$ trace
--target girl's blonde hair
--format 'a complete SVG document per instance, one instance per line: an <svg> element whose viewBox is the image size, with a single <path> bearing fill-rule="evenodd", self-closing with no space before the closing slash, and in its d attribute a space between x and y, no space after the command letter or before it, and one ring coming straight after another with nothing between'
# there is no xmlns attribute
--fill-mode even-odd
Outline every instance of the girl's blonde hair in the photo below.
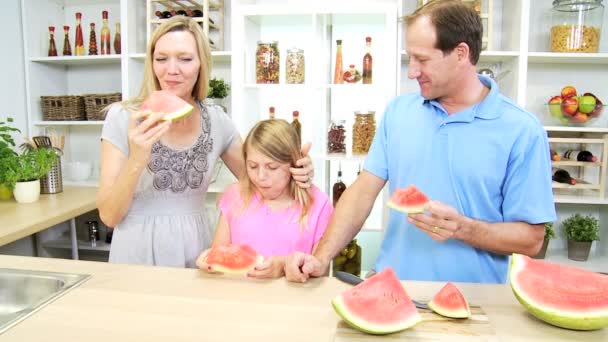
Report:
<svg viewBox="0 0 608 342"><path fill-rule="evenodd" d="M155 48L158 41L162 36L170 32L186 31L192 34L196 42L198 55L200 62L200 69L198 77L191 94L195 101L201 100L206 98L208 93L209 77L211 66L211 54L208 39L199 24L191 18L184 16L174 16L161 24L154 32L147 47L146 57L144 67L144 75L142 85L137 96L122 102L123 106L128 110L133 111L137 111L143 102L154 90L161 90L159 82L153 71L153 61Z"/></svg>
<svg viewBox="0 0 608 342"><path fill-rule="evenodd" d="M280 119L272 119L258 122L250 131L245 140L243 146L243 160L247 162L248 151L250 148L258 151L264 155L280 163L288 163L292 167L296 167L296 161L301 158L300 140L296 131L287 121ZM308 210L312 204L313 200L309 189L299 187L292 177L289 184L289 191L291 196L298 204L301 210L299 219L300 227L306 227ZM247 173L245 171L241 180L241 195L244 209L248 206L252 199L255 189Z"/></svg>

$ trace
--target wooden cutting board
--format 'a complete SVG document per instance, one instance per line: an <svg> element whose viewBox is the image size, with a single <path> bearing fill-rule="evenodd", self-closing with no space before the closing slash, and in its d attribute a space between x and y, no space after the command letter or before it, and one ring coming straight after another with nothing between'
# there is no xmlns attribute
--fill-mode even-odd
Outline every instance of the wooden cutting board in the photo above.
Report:
<svg viewBox="0 0 608 342"><path fill-rule="evenodd" d="M472 317L468 319L451 319L436 314L429 310L419 309L419 312L423 320L411 328L401 332L389 335L377 336L363 333L351 327L342 320L339 321L336 331L335 342L348 342L353 341L362 342L384 340L405 340L409 339L413 340L432 341L499 341L491 325L487 316L480 306L471 306Z"/></svg>

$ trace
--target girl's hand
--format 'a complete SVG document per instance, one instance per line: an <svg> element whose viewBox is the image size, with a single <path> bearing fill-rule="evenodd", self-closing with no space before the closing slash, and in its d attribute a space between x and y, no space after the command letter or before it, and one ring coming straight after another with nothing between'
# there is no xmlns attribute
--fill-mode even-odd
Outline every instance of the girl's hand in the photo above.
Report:
<svg viewBox="0 0 608 342"><path fill-rule="evenodd" d="M248 272L247 275L249 277L261 279L266 279L279 278L284 275L285 257L281 256L276 256L265 259L263 262L256 264L253 269Z"/></svg>
<svg viewBox="0 0 608 342"><path fill-rule="evenodd" d="M209 271L208 266L206 263L206 258L211 249L211 248L204 250L198 257L196 261L196 264L198 268L205 271Z"/></svg>
<svg viewBox="0 0 608 342"><path fill-rule="evenodd" d="M141 111L133 114L129 121L128 137L129 143L129 158L138 165L145 165L149 162L152 147L168 130L172 121L163 121L159 120L165 115L162 113L153 113L149 111Z"/></svg>
<svg viewBox="0 0 608 342"><path fill-rule="evenodd" d="M297 167L291 167L290 170L292 177L300 187L305 188L311 187L314 175L314 167L311 159L308 155L311 147L311 143L307 143L302 146L301 152L303 157L295 162Z"/></svg>

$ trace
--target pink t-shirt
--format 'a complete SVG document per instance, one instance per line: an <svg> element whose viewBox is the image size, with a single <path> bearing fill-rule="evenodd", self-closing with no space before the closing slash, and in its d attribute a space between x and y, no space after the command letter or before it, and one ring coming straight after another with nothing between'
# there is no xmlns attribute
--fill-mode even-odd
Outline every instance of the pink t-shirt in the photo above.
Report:
<svg viewBox="0 0 608 342"><path fill-rule="evenodd" d="M229 226L232 244L248 244L264 257L288 255L295 251L311 253L313 247L321 238L327 227L333 208L327 195L314 186L311 188L313 201L309 209L307 217L307 225L301 228L298 221L300 213L299 207L273 211L263 202L258 194L254 195L251 202L247 208L243 208L238 184L234 184L226 190L219 202L219 207Z"/></svg>

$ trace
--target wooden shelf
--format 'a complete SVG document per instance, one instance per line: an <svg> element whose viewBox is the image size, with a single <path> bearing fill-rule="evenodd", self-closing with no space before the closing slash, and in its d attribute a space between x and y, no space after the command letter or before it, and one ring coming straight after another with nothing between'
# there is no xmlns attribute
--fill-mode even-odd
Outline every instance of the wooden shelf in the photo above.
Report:
<svg viewBox="0 0 608 342"><path fill-rule="evenodd" d="M608 127L585 127L565 126L544 126L544 129L548 132L565 132L586 133L608 133Z"/></svg>
<svg viewBox="0 0 608 342"><path fill-rule="evenodd" d="M562 195L554 194L554 203L559 204L569 204L592 205L608 205L608 199L601 199L597 196L583 195Z"/></svg>
<svg viewBox="0 0 608 342"><path fill-rule="evenodd" d="M579 179L576 179L577 183L574 185L566 184L553 181L551 186L555 189L571 189L575 190L579 189L584 190L598 190L601 188L600 184L591 184Z"/></svg>
<svg viewBox="0 0 608 342"><path fill-rule="evenodd" d="M608 53L565 53L543 52L530 52L528 55L528 63L533 64L544 64L548 63L555 64L608 64Z"/></svg>
<svg viewBox="0 0 608 342"><path fill-rule="evenodd" d="M67 121L35 121L33 124L36 126L102 126L105 122L100 120L88 121L69 121L65 120Z"/></svg>
<svg viewBox="0 0 608 342"><path fill-rule="evenodd" d="M601 167L603 163L599 162L584 162L569 160L562 160L558 161L552 161L552 165L555 166L592 166Z"/></svg>
<svg viewBox="0 0 608 342"><path fill-rule="evenodd" d="M83 65L106 64L120 64L121 55L100 55L88 56L89 55L82 56L68 56L46 57L30 58L30 62L50 64L67 65Z"/></svg>

